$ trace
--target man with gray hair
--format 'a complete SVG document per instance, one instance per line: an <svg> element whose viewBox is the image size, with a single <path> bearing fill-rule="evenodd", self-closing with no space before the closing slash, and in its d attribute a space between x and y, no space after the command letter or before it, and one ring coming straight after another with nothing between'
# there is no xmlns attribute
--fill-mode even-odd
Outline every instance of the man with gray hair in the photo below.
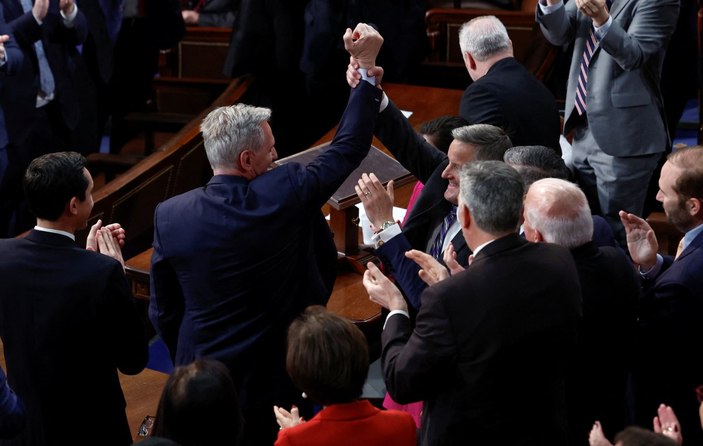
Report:
<svg viewBox="0 0 703 446"><path fill-rule="evenodd" d="M552 148L560 153L561 149L559 144L560 122L556 100L546 87L526 70L513 56L513 48L505 26L494 16L480 16L462 25L459 35L459 41L465 65L473 82L466 89L460 105L460 115L470 123L486 123L498 126L504 129L515 146L530 145L544 145Z"/></svg>
<svg viewBox="0 0 703 446"><path fill-rule="evenodd" d="M568 352L575 346L580 309L580 294L577 272L570 254L565 248L551 244L531 244L517 236L524 191L522 179L512 167L498 161L477 161L463 166L461 175L458 217L464 237L474 253L474 260L466 270L427 288L421 296L422 303L413 330L404 299L398 289L370 262L363 281L371 300L390 310L382 335L382 364L386 387L396 402L425 400L419 444L426 446L445 444L488 444L532 446L567 445L563 382ZM521 404L527 410L515 410L516 390Z"/></svg>
<svg viewBox="0 0 703 446"><path fill-rule="evenodd" d="M243 445L273 444L277 430L272 411L273 405L307 407L285 372L285 340L288 324L310 304L325 304L331 293L335 274L336 250L320 208L368 153L381 93L372 77L368 77L352 94L332 144L307 166L291 162L271 169L271 164L277 157L274 137L269 124L270 110L241 104L213 110L201 125L206 153L215 175L206 186L169 199L157 207L155 215L154 250L151 267L151 286L150 317L176 365L187 364L200 357L211 357L227 364L238 389L245 425ZM375 55L383 40L373 28L361 23L344 35L345 47L367 68L374 66Z"/></svg>
<svg viewBox="0 0 703 446"><path fill-rule="evenodd" d="M393 185L391 181L386 190L375 175L361 175L356 190L375 233L373 238L378 256L394 275L398 284L405 294L413 308L419 308L420 302L419 298L426 285L418 276L419 266L404 254L413 248L427 253L441 261L447 249L451 249L459 264L465 266L471 252L465 241L456 217L459 192L459 169L465 164L479 160L502 160L504 152L510 147L510 140L502 129L488 124L476 124L457 128L451 132L454 138L443 160L440 150L424 146L419 146L419 154L424 150L438 155L434 164L426 162L423 169L435 167L402 230L399 224L393 220ZM427 236L417 237L419 221L428 220L430 214L435 214L430 224L425 223ZM412 164L400 162L412 172L416 172ZM438 187L444 184L441 180L447 180L446 189Z"/></svg>
<svg viewBox="0 0 703 446"><path fill-rule="evenodd" d="M611 436L625 427L626 405L625 394L627 373L631 370L631 358L629 352L633 351L636 328L636 315L640 286L634 269L621 249L613 247L599 247L592 241L593 221L586 196L575 184L556 178L538 180L530 186L525 199L524 224L525 236L528 241L554 243L570 249L577 268L581 286L583 315L577 346L573 351L567 374L567 412L571 445L585 444L594 421L598 419Z"/></svg>

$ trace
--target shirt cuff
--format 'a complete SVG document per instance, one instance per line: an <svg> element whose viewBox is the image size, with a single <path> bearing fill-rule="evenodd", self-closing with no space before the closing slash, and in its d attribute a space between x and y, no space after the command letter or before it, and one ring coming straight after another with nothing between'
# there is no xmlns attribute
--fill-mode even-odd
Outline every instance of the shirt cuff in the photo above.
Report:
<svg viewBox="0 0 703 446"><path fill-rule="evenodd" d="M63 19L63 23L66 27L71 28L73 27L73 23L77 14L78 10L78 6L74 3L74 8L73 6L72 12L67 15L65 15L63 11L60 11L61 16Z"/></svg>
<svg viewBox="0 0 703 446"><path fill-rule="evenodd" d="M373 235L371 239L374 244L377 248L391 240L394 237L402 233L399 223L396 223L384 230L377 233Z"/></svg>
<svg viewBox="0 0 703 446"><path fill-rule="evenodd" d="M0 57L0 68L4 67L7 62L7 53L5 53L1 59Z"/></svg>
<svg viewBox="0 0 703 446"><path fill-rule="evenodd" d="M368 70L365 68L359 68L358 71L360 74L363 81L369 82L372 86L376 87L376 77L374 76L369 76L368 74Z"/></svg>
<svg viewBox="0 0 703 446"><path fill-rule="evenodd" d="M410 317L408 312L403 310L392 310L387 316L383 326L383 330L385 327L390 317L395 316L393 315L399 314L403 315L409 319Z"/></svg>
<svg viewBox="0 0 703 446"><path fill-rule="evenodd" d="M564 3L562 2L559 3L554 5L550 5L546 4L546 1L543 5L542 1L539 1L538 4L542 14L547 15L552 13L564 7Z"/></svg>
<svg viewBox="0 0 703 446"><path fill-rule="evenodd" d="M638 269L640 274L643 279L652 279L656 277L660 272L662 268L663 264L663 258L660 254L656 254L656 262L653 267L646 271L642 271L640 266Z"/></svg>
<svg viewBox="0 0 703 446"><path fill-rule="evenodd" d="M383 92L382 97L382 98L379 109L379 113L384 111L387 107L389 103L389 99L385 92Z"/></svg>
<svg viewBox="0 0 703 446"><path fill-rule="evenodd" d="M612 16L609 16L608 20L601 26L599 27L593 25L596 36L599 40L603 38L607 33L613 21Z"/></svg>

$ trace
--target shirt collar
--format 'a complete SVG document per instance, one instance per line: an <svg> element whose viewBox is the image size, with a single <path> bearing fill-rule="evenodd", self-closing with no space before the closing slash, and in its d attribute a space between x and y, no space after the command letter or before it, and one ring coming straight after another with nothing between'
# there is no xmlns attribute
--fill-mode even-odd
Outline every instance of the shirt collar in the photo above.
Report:
<svg viewBox="0 0 703 446"><path fill-rule="evenodd" d="M52 233L61 235L65 236L69 238L75 242L75 235L66 231L59 230L41 227L39 226L35 226L34 229L38 231Z"/></svg>

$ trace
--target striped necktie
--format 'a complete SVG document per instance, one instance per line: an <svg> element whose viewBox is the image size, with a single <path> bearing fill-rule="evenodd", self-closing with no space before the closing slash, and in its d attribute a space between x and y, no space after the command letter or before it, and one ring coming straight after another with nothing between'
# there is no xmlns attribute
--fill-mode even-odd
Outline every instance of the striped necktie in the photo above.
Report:
<svg viewBox="0 0 703 446"><path fill-rule="evenodd" d="M449 229L456 220L457 207L455 204L450 210L450 211L444 219L441 226L439 231L429 251L429 254L436 259L442 261L443 255L442 248L444 244L445 239Z"/></svg>
<svg viewBox="0 0 703 446"><path fill-rule="evenodd" d="M591 60L598 47L599 40L597 37L592 24L589 27L589 36L584 49L581 59L579 70L578 83L577 81L575 100L575 106L579 115L583 115L586 111L587 107L587 91L589 68ZM607 9L610 10L612 5L612 0L606 0Z"/></svg>

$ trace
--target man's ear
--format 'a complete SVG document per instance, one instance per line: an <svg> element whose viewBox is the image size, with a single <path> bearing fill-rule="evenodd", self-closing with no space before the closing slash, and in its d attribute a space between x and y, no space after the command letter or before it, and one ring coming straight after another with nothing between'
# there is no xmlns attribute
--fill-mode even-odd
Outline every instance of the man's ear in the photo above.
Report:
<svg viewBox="0 0 703 446"><path fill-rule="evenodd" d="M476 70L476 62L472 55L467 51L468 52L464 52L464 60L467 70L472 71Z"/></svg>
<svg viewBox="0 0 703 446"><path fill-rule="evenodd" d="M534 230L534 235L535 239L534 242L537 243L545 242L544 238L540 231L535 229Z"/></svg>
<svg viewBox="0 0 703 446"><path fill-rule="evenodd" d="M70 215L77 215L78 211L78 209L79 199L76 197L72 197L68 204L66 206L65 212Z"/></svg>
<svg viewBox="0 0 703 446"><path fill-rule="evenodd" d="M685 207L687 211L690 215L703 217L703 200L696 198L689 198L685 203Z"/></svg>
<svg viewBox="0 0 703 446"><path fill-rule="evenodd" d="M468 229L472 222L471 217L472 219L470 212L468 208L465 204L462 204L458 207L457 212L458 214L462 214L457 217L460 224L461 229Z"/></svg>
<svg viewBox="0 0 703 446"><path fill-rule="evenodd" d="M252 168L252 152L246 148L245 150L241 151L239 155L238 161L239 167L242 172L249 172Z"/></svg>

